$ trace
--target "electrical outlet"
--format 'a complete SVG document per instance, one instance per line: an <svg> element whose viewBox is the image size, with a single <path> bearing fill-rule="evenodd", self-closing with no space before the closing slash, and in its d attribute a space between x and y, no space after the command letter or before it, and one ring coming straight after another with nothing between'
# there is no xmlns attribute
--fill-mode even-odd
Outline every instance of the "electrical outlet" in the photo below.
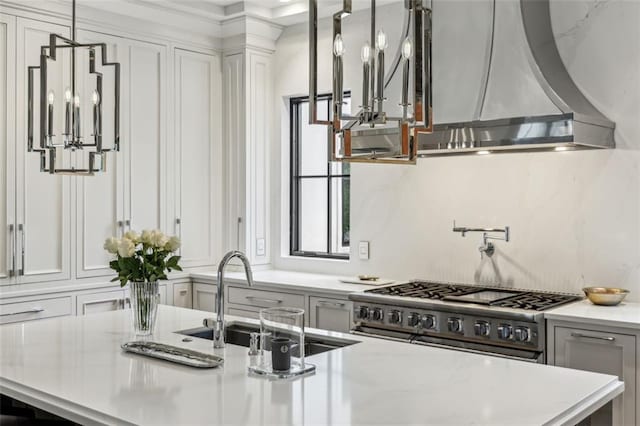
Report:
<svg viewBox="0 0 640 426"><path fill-rule="evenodd" d="M265 239L263 238L258 238L256 242L256 255L259 256L264 256L265 254Z"/></svg>
<svg viewBox="0 0 640 426"><path fill-rule="evenodd" d="M369 242L367 241L360 241L358 247L359 259L364 260L369 260Z"/></svg>

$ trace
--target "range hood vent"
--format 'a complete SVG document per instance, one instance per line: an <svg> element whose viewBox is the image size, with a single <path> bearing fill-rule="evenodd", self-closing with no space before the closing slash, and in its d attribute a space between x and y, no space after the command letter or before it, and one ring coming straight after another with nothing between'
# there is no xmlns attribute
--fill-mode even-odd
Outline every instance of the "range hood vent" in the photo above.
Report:
<svg viewBox="0 0 640 426"><path fill-rule="evenodd" d="M549 0L510 0L506 2L492 0L493 26L490 38L491 47L477 109L473 120L435 124L432 133L419 134L417 141L412 138L412 143L417 143L418 157L434 156L495 153L519 151L558 151L615 147L614 134L615 125L591 104L572 80L560 56L552 30ZM504 111L512 110L503 95L510 89L501 88L502 94L498 116L484 118L483 110L489 99L488 89L492 68L496 66L494 45L504 46L517 42L520 35L533 81L539 85L536 89L538 95L549 99L543 100L558 113L539 114L539 109L529 115L505 117ZM371 129L353 130L351 142L354 156L392 157L397 150L398 128L377 128ZM496 8L501 8L502 19L509 22L520 21L515 18L519 13L521 21L510 27L510 31L496 31ZM435 1L434 22L438 22L437 1ZM516 103L524 90L512 94ZM434 111L438 112L438 99L434 96ZM498 61L500 67L505 68L505 61ZM523 112L521 104L513 110ZM513 73L521 72L521 68L514 67ZM519 29L520 34L513 34L514 29ZM434 36L434 45L439 42ZM503 76L506 70L500 69ZM435 57L434 66L438 65Z"/></svg>

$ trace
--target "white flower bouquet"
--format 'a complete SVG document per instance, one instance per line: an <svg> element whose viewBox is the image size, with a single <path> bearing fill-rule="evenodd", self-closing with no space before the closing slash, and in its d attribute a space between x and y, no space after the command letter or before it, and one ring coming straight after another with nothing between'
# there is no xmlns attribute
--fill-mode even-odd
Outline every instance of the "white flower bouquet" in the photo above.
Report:
<svg viewBox="0 0 640 426"><path fill-rule="evenodd" d="M104 244L104 249L118 257L110 263L110 267L119 274L111 281L119 281L122 288L129 282L153 282L167 279L167 272L174 270L182 271L179 265L180 256L173 254L180 248L180 240L174 236L168 236L157 230L143 230L141 235L134 231L127 231L122 238L109 237Z"/></svg>

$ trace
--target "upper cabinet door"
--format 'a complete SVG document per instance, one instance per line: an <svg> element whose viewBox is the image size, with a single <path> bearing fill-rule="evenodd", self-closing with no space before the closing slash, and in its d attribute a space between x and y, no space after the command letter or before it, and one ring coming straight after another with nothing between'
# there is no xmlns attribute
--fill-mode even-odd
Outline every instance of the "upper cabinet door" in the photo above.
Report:
<svg viewBox="0 0 640 426"><path fill-rule="evenodd" d="M39 154L27 152L27 114L28 76L27 67L39 64L40 47L49 43L49 33L56 33L66 37L70 36L69 27L19 18L17 23L17 54L16 115L17 128L16 135L16 162L17 166L16 207L18 270L20 282L31 282L49 280L61 280L70 278L70 230L71 223L70 176L52 175L40 171ZM57 66L49 68L48 79L49 83L48 90L53 90L57 98L61 99L67 85L69 69ZM58 114L54 126L54 132L60 129L63 119L62 114ZM69 165L71 154L66 153L62 162ZM34 126L34 141L38 140L39 135L38 126ZM38 122L39 110L34 108L34 122ZM37 80L34 85L35 93L39 93L40 88Z"/></svg>
<svg viewBox="0 0 640 426"><path fill-rule="evenodd" d="M165 194L167 169L165 152L167 115L166 108L168 101L166 94L166 46L127 40L127 69L123 71L127 103L123 111L123 119L125 123L125 130L122 136L121 150L125 153L126 159L125 182L125 221L128 229L163 229L165 222Z"/></svg>
<svg viewBox="0 0 640 426"><path fill-rule="evenodd" d="M175 161L179 165L175 191L177 195L176 202L175 232L181 237L182 243L181 251L182 259L181 264L185 267L213 265L220 254L222 237L221 178L222 174L221 117L221 66L219 57L177 49L175 49L175 84L176 96L175 105L176 129Z"/></svg>
<svg viewBox="0 0 640 426"><path fill-rule="evenodd" d="M15 109L15 18L7 15L0 15L0 225L3 229L0 233L0 284L8 284L14 281L16 265L17 260L15 231Z"/></svg>
<svg viewBox="0 0 640 426"><path fill-rule="evenodd" d="M121 236L124 224L124 197L123 193L124 183L124 152L113 152L106 155L107 168L105 173L98 173L90 177L80 177L75 180L76 201L76 249L75 256L77 277L105 276L114 274L108 264L113 257L103 249L104 240L111 236ZM121 45L121 39L87 31L78 31L78 40L84 43L106 43L108 61L121 61L122 74L127 69L122 60L122 51L127 48ZM111 147L114 139L114 129L112 125L114 117L114 96L104 96L102 100L103 128L103 138L106 145ZM91 117L87 116L83 122L85 135L91 133ZM93 87L87 83L82 93L89 100ZM81 151L76 153L78 162L86 159L86 155ZM105 79L109 79L109 90L111 87L112 73L105 72ZM84 83L90 80L89 74L83 71ZM120 99L128 99L125 95Z"/></svg>

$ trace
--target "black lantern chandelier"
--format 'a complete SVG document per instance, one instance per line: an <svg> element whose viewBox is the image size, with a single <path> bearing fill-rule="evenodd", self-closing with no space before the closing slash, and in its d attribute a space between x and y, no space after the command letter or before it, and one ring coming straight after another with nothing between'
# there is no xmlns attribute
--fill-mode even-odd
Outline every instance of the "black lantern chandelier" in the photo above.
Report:
<svg viewBox="0 0 640 426"><path fill-rule="evenodd" d="M40 170L52 174L91 175L106 170L106 152L119 151L120 145L119 136L120 64L116 62L107 62L106 43L92 43L84 44L76 41L76 1L72 0L72 38L68 39L57 34L49 34L49 44L41 47L39 66L28 66L28 151L40 153ZM103 140L103 94L103 70L113 67L113 99L109 94L109 100L113 102L114 115L113 120L113 142L107 145ZM57 71L63 70L70 61L70 84L65 89L60 102L56 103L55 85L50 68L58 66ZM64 153L69 151L87 153L88 157L80 167L71 166L65 167L59 165L63 163ZM78 70L87 70L84 63L78 63L78 56L84 59L88 58L88 73L81 73L82 79L78 79ZM34 129L36 125L39 130L36 144L34 144ZM39 84L39 99L35 100L36 93L35 84ZM81 90L87 96L81 96ZM66 71L59 71L63 76Z"/></svg>

